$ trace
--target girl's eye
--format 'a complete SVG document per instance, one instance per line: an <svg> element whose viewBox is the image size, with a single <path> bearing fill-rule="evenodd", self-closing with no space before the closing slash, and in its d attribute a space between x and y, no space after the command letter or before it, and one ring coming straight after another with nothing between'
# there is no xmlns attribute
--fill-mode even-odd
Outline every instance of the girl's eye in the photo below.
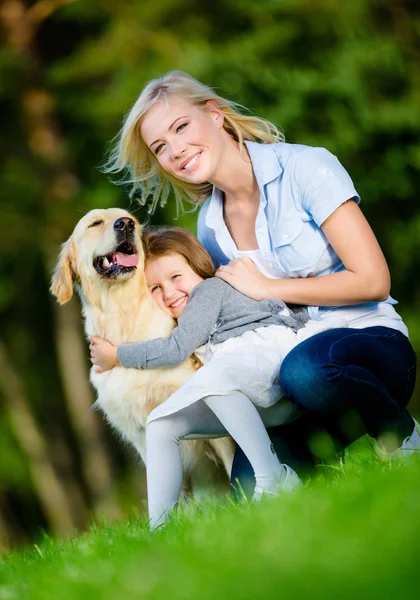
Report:
<svg viewBox="0 0 420 600"><path fill-rule="evenodd" d="M180 124L176 129L176 132L182 131L188 124L189 123L182 123L184 124Z"/></svg>
<svg viewBox="0 0 420 600"><path fill-rule="evenodd" d="M152 295L156 290L160 289L160 286L156 286L152 287L150 291L151 291Z"/></svg>
<svg viewBox="0 0 420 600"><path fill-rule="evenodd" d="M164 145L163 143L159 144L155 149L155 153L156 155L160 152Z"/></svg>
<svg viewBox="0 0 420 600"><path fill-rule="evenodd" d="M173 279L177 278L181 276L180 274L176 274L172 276L172 280Z"/></svg>
<svg viewBox="0 0 420 600"><path fill-rule="evenodd" d="M102 224L104 222L101 220L97 220L95 221L89 225L89 229L91 227L96 227Z"/></svg>

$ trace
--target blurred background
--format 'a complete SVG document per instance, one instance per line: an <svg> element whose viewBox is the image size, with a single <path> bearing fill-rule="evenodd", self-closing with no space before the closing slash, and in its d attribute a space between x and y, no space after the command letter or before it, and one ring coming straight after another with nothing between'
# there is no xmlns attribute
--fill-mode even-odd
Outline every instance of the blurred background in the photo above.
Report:
<svg viewBox="0 0 420 600"><path fill-rule="evenodd" d="M144 471L133 451L123 446L91 407L95 396L88 382L89 361L77 297L60 309L49 293L49 282L60 244L65 241L84 212L92 208L117 206L134 209L142 222L147 216L143 208L130 204L127 190L112 183L99 170L108 143L118 132L122 119L148 80L175 68L184 70L282 128L288 142L322 146L335 153L351 175L362 200L362 206L385 252L392 274L392 295L400 301L398 309L409 327L412 343L420 352L420 211L418 199L420 182L420 3L407 0L214 0L205 3L192 0L36 0L3 0L0 4L0 121L1 125L0 206L0 547L34 540L42 529L60 537L87 528L93 519L122 518L144 511ZM172 203L156 212L150 222L182 225L195 232L196 213L181 216L175 223ZM411 403L412 413L420 412L420 385Z"/></svg>

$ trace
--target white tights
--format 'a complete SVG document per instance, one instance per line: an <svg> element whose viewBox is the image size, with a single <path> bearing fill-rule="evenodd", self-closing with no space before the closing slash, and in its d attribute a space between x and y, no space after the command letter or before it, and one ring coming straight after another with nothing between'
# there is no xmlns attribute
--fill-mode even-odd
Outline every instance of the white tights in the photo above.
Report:
<svg viewBox="0 0 420 600"><path fill-rule="evenodd" d="M182 486L183 472L179 444L182 439L198 437L206 435L210 437L230 434L244 452L254 469L256 484L261 490L271 493L275 493L284 468L277 458L260 415L252 402L242 393L238 392L228 396L209 396L169 416L158 418L147 425L146 434L147 476L148 502L150 525L153 529L163 523L178 501Z"/></svg>

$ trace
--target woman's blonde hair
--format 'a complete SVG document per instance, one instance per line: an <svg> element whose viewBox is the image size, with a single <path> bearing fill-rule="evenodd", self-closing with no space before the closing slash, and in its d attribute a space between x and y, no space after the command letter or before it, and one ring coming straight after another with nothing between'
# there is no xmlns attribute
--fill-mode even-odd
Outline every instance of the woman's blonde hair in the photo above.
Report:
<svg viewBox="0 0 420 600"><path fill-rule="evenodd" d="M171 176L161 168L155 156L142 139L140 128L142 118L159 100L166 100L173 95L179 96L197 106L203 106L209 101L214 101L224 114L224 128L233 139L238 142L241 151L245 140L266 143L284 142L284 136L278 128L266 119L242 114L239 109L243 107L220 96L210 88L184 72L178 70L169 72L161 77L148 82L133 106L126 116L121 130L115 139L116 143L111 149L108 159L102 170L107 173L116 173L128 171L128 178L121 181L132 185L131 196L137 196L141 204L149 206L149 212L153 212L158 204L164 206L172 189L174 193L178 211L183 209L183 200L197 205L206 200L211 193L212 185L206 182L199 185L185 183Z"/></svg>
<svg viewBox="0 0 420 600"><path fill-rule="evenodd" d="M178 254L184 257L188 264L194 272L204 279L212 278L215 273L215 268L209 254L195 236L187 230L179 227L167 227L156 230L145 230L143 233L143 245L146 261L173 254Z"/></svg>

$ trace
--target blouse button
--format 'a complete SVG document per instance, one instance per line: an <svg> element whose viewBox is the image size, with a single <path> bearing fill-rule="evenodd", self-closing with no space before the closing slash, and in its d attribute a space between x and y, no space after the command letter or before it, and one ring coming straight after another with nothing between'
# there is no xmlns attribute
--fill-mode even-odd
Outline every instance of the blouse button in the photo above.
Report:
<svg viewBox="0 0 420 600"><path fill-rule="evenodd" d="M289 237L289 235L287 234L283 234L282 237L282 239L287 240Z"/></svg>

